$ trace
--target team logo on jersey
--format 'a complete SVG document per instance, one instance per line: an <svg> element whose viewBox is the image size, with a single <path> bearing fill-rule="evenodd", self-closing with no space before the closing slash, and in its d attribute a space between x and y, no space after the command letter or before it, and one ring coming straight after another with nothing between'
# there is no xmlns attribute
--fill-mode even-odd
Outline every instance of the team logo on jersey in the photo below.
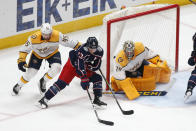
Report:
<svg viewBox="0 0 196 131"><path fill-rule="evenodd" d="M32 39L34 39L38 36L34 34L34 35L31 36Z"/></svg>
<svg viewBox="0 0 196 131"><path fill-rule="evenodd" d="M63 40L63 42L67 42L69 38L68 36L64 35L63 36L62 42Z"/></svg>
<svg viewBox="0 0 196 131"><path fill-rule="evenodd" d="M31 45L30 44L30 42L28 40L25 44L25 46Z"/></svg>
<svg viewBox="0 0 196 131"><path fill-rule="evenodd" d="M118 60L119 63L123 62L123 58L121 57L119 57Z"/></svg>
<svg viewBox="0 0 196 131"><path fill-rule="evenodd" d="M37 49L40 53L44 53L50 48L46 47L44 48L38 49L37 47Z"/></svg>

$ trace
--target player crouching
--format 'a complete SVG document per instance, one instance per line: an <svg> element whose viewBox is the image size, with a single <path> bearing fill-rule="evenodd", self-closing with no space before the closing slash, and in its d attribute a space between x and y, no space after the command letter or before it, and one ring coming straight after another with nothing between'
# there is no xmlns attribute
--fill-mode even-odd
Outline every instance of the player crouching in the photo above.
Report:
<svg viewBox="0 0 196 131"><path fill-rule="evenodd" d="M128 98L132 100L140 96L141 95L137 92L140 91L151 91L155 89L156 87L156 82L164 83L168 83L170 81L171 71L167 64L167 62L160 59L159 55L155 54L149 49L145 47L144 46L141 42L125 41L123 47L123 49L119 51L117 55L114 57L115 69L114 73L111 79L111 84L114 91L118 91L123 90Z"/></svg>
<svg viewBox="0 0 196 131"><path fill-rule="evenodd" d="M98 44L98 40L94 37L90 37L86 40L88 41L76 50L73 50L69 52L69 58L62 71L57 81L49 88L45 94L45 96L40 100L39 101L39 105L43 108L47 108L48 106L48 101L53 98L56 94L69 85L72 80L75 76L80 78L81 79L81 83L80 83L83 89L85 90L90 87L89 86L89 82L93 82L93 89L94 97L93 104L99 107L103 107L107 105L107 104L100 100L100 98L102 95L102 77L98 74L95 71L99 69L101 65L101 59L103 55L103 50Z"/></svg>

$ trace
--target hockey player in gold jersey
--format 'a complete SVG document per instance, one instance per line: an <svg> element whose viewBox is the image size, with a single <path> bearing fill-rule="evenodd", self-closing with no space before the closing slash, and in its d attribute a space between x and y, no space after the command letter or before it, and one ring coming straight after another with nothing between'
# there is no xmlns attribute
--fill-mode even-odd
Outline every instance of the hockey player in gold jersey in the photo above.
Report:
<svg viewBox="0 0 196 131"><path fill-rule="evenodd" d="M114 56L115 70L111 79L112 88L116 91L123 90L129 99L134 99L138 97L139 97L139 95L138 91L150 91L154 90L156 86L156 82L165 83L169 82L171 73L171 71L167 64L167 62L161 60L159 55L154 53L153 51L144 46L141 42L125 41L123 45L123 49L118 52L116 56Z"/></svg>
<svg viewBox="0 0 196 131"><path fill-rule="evenodd" d="M41 29L30 36L29 37L27 41L21 48L19 52L19 57L17 61L18 63L18 68L24 73L18 82L13 88L13 95L18 95L20 90L23 86L25 84L29 82L36 74L40 68L41 64L44 59L49 63L49 69L45 74L39 81L39 84L38 84L40 91L41 94L45 92L46 90L46 82L53 78L60 72L61 68L61 56L59 50L58 52L59 44L65 47L69 47L75 49L80 45L80 43L72 40L69 40L68 36L67 36L56 30L52 29L52 26L48 23L44 23L41 27ZM28 64L26 62L26 58L29 53L31 55Z"/></svg>

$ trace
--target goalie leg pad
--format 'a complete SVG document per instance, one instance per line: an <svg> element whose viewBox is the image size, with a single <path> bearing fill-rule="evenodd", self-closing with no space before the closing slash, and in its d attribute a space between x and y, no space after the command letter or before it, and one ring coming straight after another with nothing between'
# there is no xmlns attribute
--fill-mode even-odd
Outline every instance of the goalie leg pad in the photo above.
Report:
<svg viewBox="0 0 196 131"><path fill-rule="evenodd" d="M117 83L116 85L116 80L112 75L111 80L111 86L114 91L119 91L123 89L118 88Z"/></svg>
<svg viewBox="0 0 196 131"><path fill-rule="evenodd" d="M143 78L148 78L154 76L155 77L155 81L158 82L159 82L161 69L155 65L153 64L148 65L150 66L144 66Z"/></svg>
<svg viewBox="0 0 196 131"><path fill-rule="evenodd" d="M131 81L130 78L126 78L125 80L115 80L118 87L120 87L125 93L129 100L130 99L131 100L135 99L140 96L135 87Z"/></svg>
<svg viewBox="0 0 196 131"><path fill-rule="evenodd" d="M159 81L161 83L168 83L170 81L171 71L171 70L168 66L166 61L162 61L164 62L158 62L157 66L158 64L158 67L162 68L161 69Z"/></svg>
<svg viewBox="0 0 196 131"><path fill-rule="evenodd" d="M146 78L131 78L130 81L132 81L133 84L137 90L138 91L151 91L155 89L156 88L156 84L155 77L153 76Z"/></svg>

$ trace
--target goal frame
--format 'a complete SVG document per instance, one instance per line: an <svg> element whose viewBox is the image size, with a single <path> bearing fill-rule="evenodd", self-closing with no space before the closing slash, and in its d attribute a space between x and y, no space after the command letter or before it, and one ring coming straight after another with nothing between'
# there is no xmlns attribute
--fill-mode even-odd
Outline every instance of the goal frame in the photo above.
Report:
<svg viewBox="0 0 196 131"><path fill-rule="evenodd" d="M110 81L110 53L111 37L111 27L112 23L115 23L121 21L138 17L151 14L163 11L170 9L176 8L176 45L175 62L175 72L179 71L178 70L179 53L179 32L180 16L180 6L177 4L172 4L174 5L169 5L165 7L157 8L159 9L154 9L138 13L126 16L113 19L112 19L108 21L107 22L107 55L106 62L107 60L106 69L106 78L109 83ZM110 87L105 88L107 89Z"/></svg>

